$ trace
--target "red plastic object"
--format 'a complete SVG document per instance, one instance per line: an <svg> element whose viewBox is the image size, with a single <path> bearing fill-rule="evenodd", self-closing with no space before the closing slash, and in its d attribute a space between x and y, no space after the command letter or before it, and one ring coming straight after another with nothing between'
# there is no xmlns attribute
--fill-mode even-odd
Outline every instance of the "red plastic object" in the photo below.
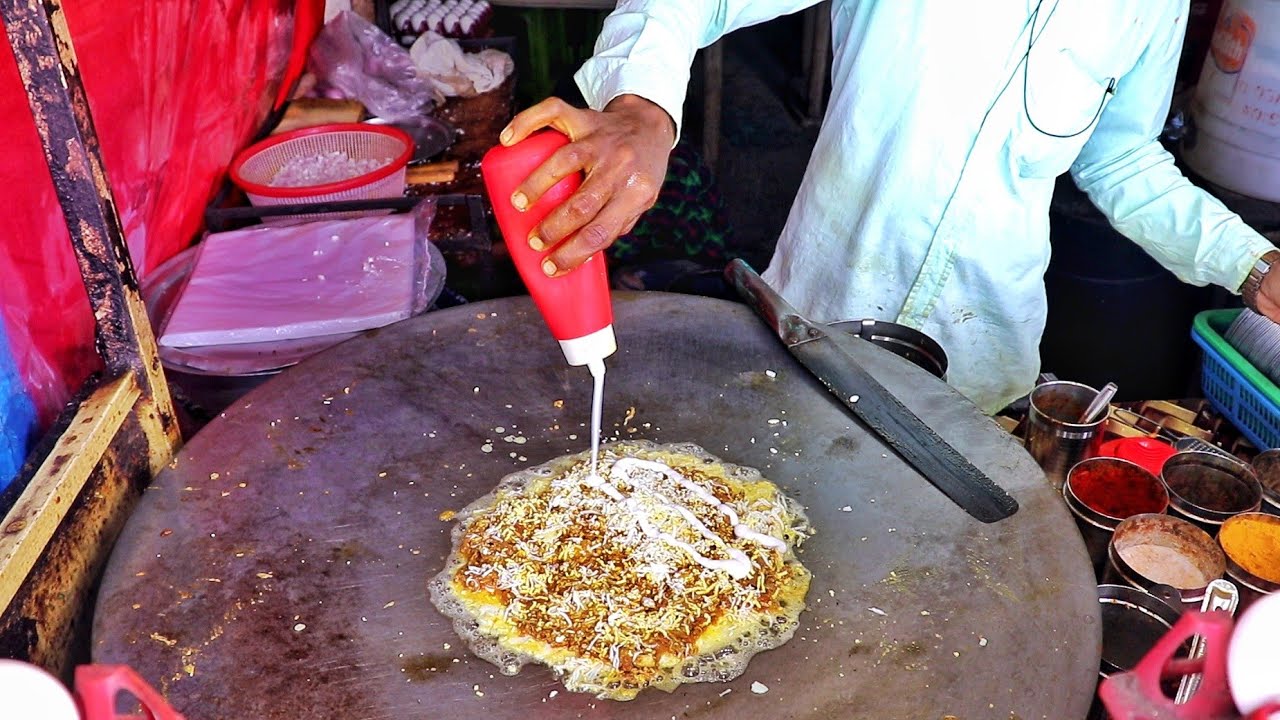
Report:
<svg viewBox="0 0 1280 720"><path fill-rule="evenodd" d="M1257 709L1252 713L1248 715L1247 720L1274 720L1280 717L1280 702L1273 702Z"/></svg>
<svg viewBox="0 0 1280 720"><path fill-rule="evenodd" d="M183 716L172 708L163 697L129 667L121 665L86 665L75 668L75 694L81 709L83 720L135 720L140 716L122 716L117 714L117 701L121 693L128 693L140 703L145 720L184 720Z"/></svg>
<svg viewBox="0 0 1280 720"><path fill-rule="evenodd" d="M1160 478L1164 462L1178 451L1170 445L1157 439L1145 437L1130 437L1117 439L1102 443L1098 455L1118 458L1137 464Z"/></svg>
<svg viewBox="0 0 1280 720"><path fill-rule="evenodd" d="M127 3L75 2L62 4L102 148L103 161L136 269L143 275L192 243L201 227L203 211L222 180L230 159L255 133L271 109L294 37L292 14L305 8L314 17L323 12L321 0L190 0L186 2L139 0ZM4 148L0 187L5 187L5 212L0 214L0 310L19 371L46 425L87 375L100 366L93 344L93 319L16 63L7 43L0 43L0 143Z"/></svg>
<svg viewBox="0 0 1280 720"><path fill-rule="evenodd" d="M525 211L519 211L511 203L511 195L519 184L569 140L559 131L546 130L534 134L513 146L495 146L481 159L482 174L496 219L514 263L554 337L562 341L584 337L610 326L613 320L608 280L603 253L598 251L583 265L569 273L553 278L543 272L541 265L550 250L535 251L529 247L527 239L531 231L553 210L573 195L583 180L578 173L563 178Z"/></svg>
<svg viewBox="0 0 1280 720"><path fill-rule="evenodd" d="M1227 683L1227 648L1233 625L1233 618L1227 613L1188 611L1131 671L1110 676L1102 681L1098 693L1112 720L1230 720L1238 717ZM1163 693L1160 682L1195 673L1202 675L1198 689L1185 704L1177 704ZM1205 640L1205 653L1199 660L1173 659L1185 642L1198 634Z"/></svg>

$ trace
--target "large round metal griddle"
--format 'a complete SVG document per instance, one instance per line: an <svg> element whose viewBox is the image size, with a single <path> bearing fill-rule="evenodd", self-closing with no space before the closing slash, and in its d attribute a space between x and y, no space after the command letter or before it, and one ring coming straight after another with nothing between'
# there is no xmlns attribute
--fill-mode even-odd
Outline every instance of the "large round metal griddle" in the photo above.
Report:
<svg viewBox="0 0 1280 720"><path fill-rule="evenodd" d="M801 626L787 646L758 655L737 681L647 692L626 704L566 692L547 670L532 666L510 678L470 654L428 599L425 580L440 569L451 542L443 511L462 508L512 471L586 448L591 379L585 369L568 367L527 299L500 300L431 313L349 341L273 378L201 431L145 494L116 548L101 588L93 629L93 661L129 664L162 689L187 718L742 718L1079 718L1085 715L1097 675L1100 639L1095 583L1080 538L1061 501L1017 442L933 376L867 343L863 361L890 389L1017 498L1022 510L1006 521L987 526L970 518L857 424L743 305L693 297L650 293L615 296L620 351L609 363L604 422L610 435L699 444L730 462L757 467L805 505L817 531L801 553L814 578Z"/></svg>

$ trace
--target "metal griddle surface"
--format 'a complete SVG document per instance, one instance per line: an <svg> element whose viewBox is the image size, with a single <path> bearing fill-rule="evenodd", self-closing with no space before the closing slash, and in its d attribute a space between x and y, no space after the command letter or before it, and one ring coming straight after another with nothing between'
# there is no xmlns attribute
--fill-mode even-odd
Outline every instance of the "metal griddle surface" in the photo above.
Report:
<svg viewBox="0 0 1280 720"><path fill-rule="evenodd" d="M115 550L101 589L93 629L95 663L128 663L163 690L188 718L739 718L1083 718L1096 680L1100 643L1095 581L1074 524L1032 460L1011 438L943 383L868 343L863 361L893 392L1016 497L1022 509L1008 521L983 526L952 504L851 418L743 305L694 297L648 293L615 297L620 352L609 363L604 418L608 433L663 442L692 441L731 462L755 467L804 503L817 531L801 555L815 576L800 629L785 647L758 655L737 681L647 692L625 704L569 693L544 669L532 665L510 678L470 654L429 601L425 585L448 553L450 524L439 513L462 507L514 470L586 448L591 381L585 369L568 367L527 299L484 302L426 315L347 342L269 381L199 433L145 494Z"/></svg>

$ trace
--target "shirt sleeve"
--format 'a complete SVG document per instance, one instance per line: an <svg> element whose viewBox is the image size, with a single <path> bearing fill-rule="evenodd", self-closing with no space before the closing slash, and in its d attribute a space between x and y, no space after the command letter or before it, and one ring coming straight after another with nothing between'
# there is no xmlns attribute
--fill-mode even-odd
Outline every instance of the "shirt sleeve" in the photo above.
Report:
<svg viewBox="0 0 1280 720"><path fill-rule="evenodd" d="M1214 197L1191 183L1174 164L1174 159L1158 140L1169 110L1173 82L1185 26L1185 12L1177 19L1167 16L1160 21L1165 30L1157 32L1133 68L1118 81L1114 98L1106 107L1095 130L1070 170L1075 180L1117 231L1134 241L1181 280L1198 285L1217 284L1235 293L1258 258L1274 246Z"/></svg>
<svg viewBox="0 0 1280 720"><path fill-rule="evenodd" d="M682 109L690 77L690 68L697 50L710 45L733 30L756 24L817 4L820 0L621 0L606 19L591 58L575 73L575 80L591 108L601 110L618 95L631 94L646 98L663 108L675 122L677 139L682 125Z"/></svg>

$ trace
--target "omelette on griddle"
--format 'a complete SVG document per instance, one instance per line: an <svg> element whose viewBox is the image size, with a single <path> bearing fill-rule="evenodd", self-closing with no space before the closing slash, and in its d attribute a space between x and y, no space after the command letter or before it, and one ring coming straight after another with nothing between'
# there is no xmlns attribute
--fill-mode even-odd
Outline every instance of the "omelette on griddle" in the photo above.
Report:
<svg viewBox="0 0 1280 720"><path fill-rule="evenodd" d="M530 660L550 666L569 690L591 693L605 699L630 700L648 686L670 691L682 683L729 680L741 674L753 654L786 643L796 628L811 578L793 552L809 531L802 510L755 470L725 464L695 446L624 443L603 450L596 476L586 455L567 458L509 476L494 491L460 511L446 568L430 582L432 599L477 654L512 675Z"/></svg>

